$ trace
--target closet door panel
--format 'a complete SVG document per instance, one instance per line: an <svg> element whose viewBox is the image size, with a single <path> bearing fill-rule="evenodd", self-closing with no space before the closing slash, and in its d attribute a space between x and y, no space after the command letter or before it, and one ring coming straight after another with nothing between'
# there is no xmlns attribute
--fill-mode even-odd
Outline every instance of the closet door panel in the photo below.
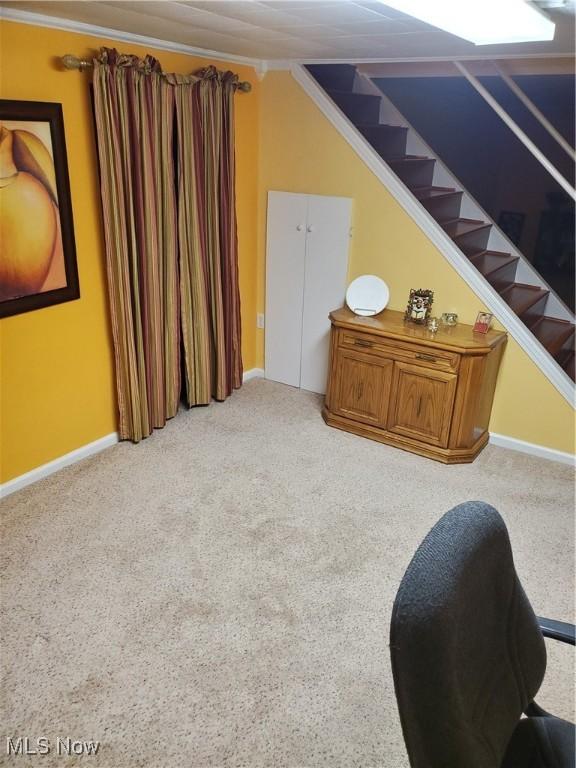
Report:
<svg viewBox="0 0 576 768"><path fill-rule="evenodd" d="M302 332L302 316L304 289L305 251L307 208L307 196L280 192L268 192L267 230L266 283L265 348L265 378L297 387L300 386L301 344Z"/></svg>
<svg viewBox="0 0 576 768"><path fill-rule="evenodd" d="M328 372L330 327L329 312L344 305L347 279L352 199L347 198L308 195L308 208L304 289L303 326L302 330L300 388L323 394L326 392Z"/></svg>

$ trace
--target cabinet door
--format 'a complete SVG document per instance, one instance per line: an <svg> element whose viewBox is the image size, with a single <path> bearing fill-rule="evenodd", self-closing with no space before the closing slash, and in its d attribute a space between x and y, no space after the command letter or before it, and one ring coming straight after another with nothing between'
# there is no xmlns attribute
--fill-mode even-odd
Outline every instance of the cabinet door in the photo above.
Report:
<svg viewBox="0 0 576 768"><path fill-rule="evenodd" d="M268 379L299 387L300 381L301 350L307 208L307 195L276 192L268 192L267 228L265 344L265 375Z"/></svg>
<svg viewBox="0 0 576 768"><path fill-rule="evenodd" d="M301 388L322 394L326 392L328 370L330 326L329 312L342 306L345 301L352 199L328 196L308 195L308 204L302 338L300 382Z"/></svg>
<svg viewBox="0 0 576 768"><path fill-rule="evenodd" d="M388 431L409 437L441 447L447 447L457 380L457 375L399 362L395 362L390 407L388 415Z"/></svg>
<svg viewBox="0 0 576 768"><path fill-rule="evenodd" d="M338 349L335 369L336 375L336 384L330 407L332 412L347 418L385 428L393 366L393 362L388 360L377 360L367 355Z"/></svg>

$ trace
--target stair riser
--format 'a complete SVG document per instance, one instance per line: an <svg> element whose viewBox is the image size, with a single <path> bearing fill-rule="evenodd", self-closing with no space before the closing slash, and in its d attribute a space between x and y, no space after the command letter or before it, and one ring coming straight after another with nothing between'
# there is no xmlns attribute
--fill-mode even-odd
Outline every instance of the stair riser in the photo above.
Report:
<svg viewBox="0 0 576 768"><path fill-rule="evenodd" d="M365 137L382 158L386 159L403 157L406 153L407 129L399 127L395 129L380 127L370 127L363 128L362 132Z"/></svg>
<svg viewBox="0 0 576 768"><path fill-rule="evenodd" d="M438 221L444 221L450 219L455 219L459 217L461 205L462 192L450 196L421 201L423 205L434 218Z"/></svg>
<svg viewBox="0 0 576 768"><path fill-rule="evenodd" d="M327 90L346 91L352 91L354 84L356 73L355 67L351 65L309 65L307 68L320 85Z"/></svg>
<svg viewBox="0 0 576 768"><path fill-rule="evenodd" d="M466 256L471 256L479 251L486 250L490 233L490 227L486 227L454 239L454 241Z"/></svg>
<svg viewBox="0 0 576 768"><path fill-rule="evenodd" d="M381 157L386 160L402 157L406 154L406 136L400 135L392 138L388 141L381 141L378 146L373 145L376 150Z"/></svg>
<svg viewBox="0 0 576 768"><path fill-rule="evenodd" d="M555 359L560 362L560 361L565 359L574 351L575 341L575 336L573 333L564 343L560 351L555 355Z"/></svg>
<svg viewBox="0 0 576 768"><path fill-rule="evenodd" d="M380 108L380 99L376 96L357 94L330 94L335 102L349 119L356 125L366 125L377 124L379 120Z"/></svg>
<svg viewBox="0 0 576 768"><path fill-rule="evenodd" d="M541 299L531 306L524 312L520 316L520 318L528 328L531 328L542 316L545 312L546 305L548 300L548 295L544 295Z"/></svg>
<svg viewBox="0 0 576 768"><path fill-rule="evenodd" d="M427 161L409 164L391 164L391 168L402 181L409 187L428 186L432 185L435 160L425 160Z"/></svg>
<svg viewBox="0 0 576 768"><path fill-rule="evenodd" d="M488 281L496 290L500 292L511 285L515 280L518 263L517 261L486 276Z"/></svg>

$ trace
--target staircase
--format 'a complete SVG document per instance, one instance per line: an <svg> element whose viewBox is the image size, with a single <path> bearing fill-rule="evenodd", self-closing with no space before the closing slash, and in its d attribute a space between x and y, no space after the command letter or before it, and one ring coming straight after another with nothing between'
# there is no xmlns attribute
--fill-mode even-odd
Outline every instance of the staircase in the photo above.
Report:
<svg viewBox="0 0 576 768"><path fill-rule="evenodd" d="M533 279L534 269L526 270L526 262L520 254L495 249L489 245L496 227L492 221L462 216L464 190L456 187L435 185L434 180L437 160L433 156L407 153L410 128L406 125L394 125L381 122L383 96L376 93L357 92L358 76L354 65L333 65L310 65L306 68L326 93L457 246L461 252L509 306L548 353L571 379L575 380L575 325L570 312L564 306L558 313L559 300L543 280ZM518 274L531 278L531 282L518 282Z"/></svg>

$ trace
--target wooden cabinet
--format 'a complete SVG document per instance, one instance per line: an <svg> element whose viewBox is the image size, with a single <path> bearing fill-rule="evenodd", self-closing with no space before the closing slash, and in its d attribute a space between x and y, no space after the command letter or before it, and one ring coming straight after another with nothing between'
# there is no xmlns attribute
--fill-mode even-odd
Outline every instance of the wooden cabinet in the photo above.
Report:
<svg viewBox="0 0 576 768"><path fill-rule="evenodd" d="M506 341L506 333L493 331L486 334L475 334L471 326L463 325L442 329L433 335L424 327L404 322L402 313L388 310L375 317L361 318L344 308L331 313L331 356L324 419L330 425L447 463L472 462L488 441L488 424L499 365Z"/></svg>

